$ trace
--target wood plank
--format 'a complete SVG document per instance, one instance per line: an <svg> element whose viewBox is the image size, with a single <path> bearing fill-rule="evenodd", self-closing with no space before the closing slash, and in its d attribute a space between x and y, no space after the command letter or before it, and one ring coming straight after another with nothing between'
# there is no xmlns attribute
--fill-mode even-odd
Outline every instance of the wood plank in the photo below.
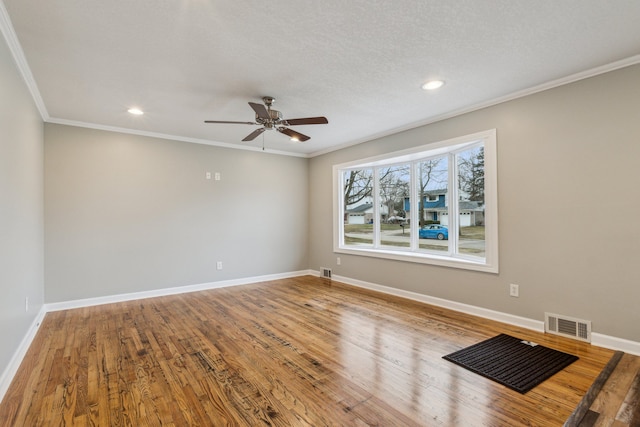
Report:
<svg viewBox="0 0 640 427"><path fill-rule="evenodd" d="M152 426L223 425L321 426L326 425L422 425L561 426L615 352L577 341L536 332L421 303L361 289L315 277L304 277L51 313L47 315L0 407L0 425L148 425ZM443 355L503 332L580 356L578 361L524 395L518 393L442 359ZM634 416L629 409L626 418Z"/></svg>
<svg viewBox="0 0 640 427"><path fill-rule="evenodd" d="M599 417L599 414L593 411L589 410L587 410L587 411L581 419L577 425L580 427L593 427L597 421Z"/></svg>
<svg viewBox="0 0 640 427"><path fill-rule="evenodd" d="M617 350L611 358L605 367L600 373L580 402L574 411L564 424L564 427L572 427L580 425L583 425L583 419L587 413L594 414L598 413L590 410L592 405L605 384L617 366L624 353ZM591 419L595 420L591 414L588 423Z"/></svg>
<svg viewBox="0 0 640 427"><path fill-rule="evenodd" d="M616 420L629 424L631 423L635 412L640 405L640 373L637 373L634 378L622 404L616 416Z"/></svg>
<svg viewBox="0 0 640 427"><path fill-rule="evenodd" d="M591 410L599 413L600 415L597 425L609 425L616 424L616 417L629 391L633 384L634 378L638 371L638 366L640 363L640 358L625 353L620 360L616 369L610 376L592 405ZM624 425L627 423L619 422L617 423Z"/></svg>

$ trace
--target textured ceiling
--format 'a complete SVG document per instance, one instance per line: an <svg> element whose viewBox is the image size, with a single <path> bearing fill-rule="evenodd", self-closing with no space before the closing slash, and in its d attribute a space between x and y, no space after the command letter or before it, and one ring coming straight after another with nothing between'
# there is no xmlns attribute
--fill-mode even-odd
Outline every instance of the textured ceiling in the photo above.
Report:
<svg viewBox="0 0 640 427"><path fill-rule="evenodd" d="M454 0L450 1L414 0L235 1L229 0L3 0L6 26L18 36L14 52L23 53L33 78L32 89L40 99L45 121L136 132L200 142L258 148L301 155L312 155L416 126L568 79L590 74L584 71L605 69L608 64L640 63L640 0ZM206 120L254 121L254 114L246 102L259 102L265 94L276 98L275 108L288 118L326 115L330 124L294 127L312 139L296 144L278 132L266 132L249 144L240 141L258 126L202 123ZM429 78L444 78L446 85L433 93L419 88ZM142 108L146 114L135 118L125 111L133 105Z"/></svg>

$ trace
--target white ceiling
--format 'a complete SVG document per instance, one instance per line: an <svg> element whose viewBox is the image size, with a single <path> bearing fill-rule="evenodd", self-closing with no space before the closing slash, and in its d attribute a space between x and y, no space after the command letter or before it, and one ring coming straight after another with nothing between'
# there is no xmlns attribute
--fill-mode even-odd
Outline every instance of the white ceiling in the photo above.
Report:
<svg viewBox="0 0 640 427"><path fill-rule="evenodd" d="M261 149L310 156L403 130L529 92L640 61L640 1L634 0L322 0L241 0L1 0L5 36L15 34L14 55L26 58L22 70L33 91L45 121L127 131L189 141ZM254 121L254 114L247 102L260 102L263 95L276 97L275 107L287 118L326 116L330 124L293 127L312 138L305 143L294 143L278 132L266 132L249 144L240 141L258 126L202 123L206 120ZM444 79L447 84L436 92L425 92L419 87L430 78ZM141 107L146 113L136 118L126 112L131 105Z"/></svg>

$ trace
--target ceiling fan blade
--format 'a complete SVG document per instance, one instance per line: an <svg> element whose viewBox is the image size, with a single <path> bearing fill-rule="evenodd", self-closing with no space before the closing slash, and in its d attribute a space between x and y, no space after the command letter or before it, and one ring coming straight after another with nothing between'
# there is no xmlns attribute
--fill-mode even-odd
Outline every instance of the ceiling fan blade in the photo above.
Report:
<svg viewBox="0 0 640 427"><path fill-rule="evenodd" d="M288 136L293 139L297 139L299 141L306 141L310 139L310 137L295 131L284 127L280 127L276 130Z"/></svg>
<svg viewBox="0 0 640 427"><path fill-rule="evenodd" d="M267 128L262 127L257 129L243 139L242 141L250 141L254 140L257 136L263 133L266 129Z"/></svg>
<svg viewBox="0 0 640 427"><path fill-rule="evenodd" d="M270 116L265 106L262 104L254 103L250 102L247 104L249 104L259 118L267 120L270 120Z"/></svg>
<svg viewBox="0 0 640 427"><path fill-rule="evenodd" d="M254 122L250 122L230 121L219 121L209 120L205 120L204 123L208 123L227 124L243 124L256 125L258 124Z"/></svg>
<svg viewBox="0 0 640 427"><path fill-rule="evenodd" d="M307 118L285 119L281 120L285 125L292 126L300 125L319 124L327 124L328 122L327 117L311 117Z"/></svg>

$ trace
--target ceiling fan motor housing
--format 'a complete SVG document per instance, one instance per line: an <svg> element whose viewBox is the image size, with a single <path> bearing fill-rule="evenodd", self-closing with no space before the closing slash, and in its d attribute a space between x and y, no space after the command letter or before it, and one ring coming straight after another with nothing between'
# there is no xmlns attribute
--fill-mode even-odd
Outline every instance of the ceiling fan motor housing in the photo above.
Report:
<svg viewBox="0 0 640 427"><path fill-rule="evenodd" d="M270 119L266 119L259 117L256 113L256 122L265 126L270 127L277 124L281 121L282 117L282 113L280 111L276 110L269 109L268 112L270 116Z"/></svg>

